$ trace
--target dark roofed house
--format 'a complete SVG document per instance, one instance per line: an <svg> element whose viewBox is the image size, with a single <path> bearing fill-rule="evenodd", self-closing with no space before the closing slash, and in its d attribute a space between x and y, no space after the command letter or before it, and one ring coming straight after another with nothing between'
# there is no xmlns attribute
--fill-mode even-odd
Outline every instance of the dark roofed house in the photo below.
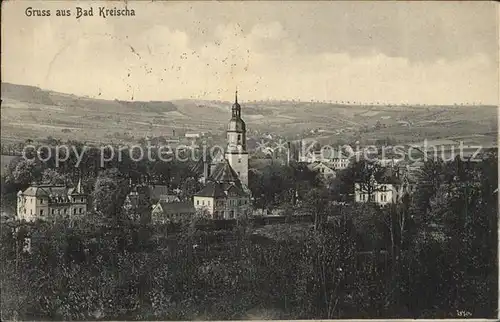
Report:
<svg viewBox="0 0 500 322"><path fill-rule="evenodd" d="M221 183L212 182L208 182L202 190L197 193L196 192L196 196L203 197L212 197L214 198L225 197L225 193L223 184Z"/></svg>
<svg viewBox="0 0 500 322"><path fill-rule="evenodd" d="M155 204L152 209L151 218L151 223L159 223L178 222L184 218L188 218L194 215L196 211L192 203L193 202L169 202L162 200Z"/></svg>
<svg viewBox="0 0 500 322"><path fill-rule="evenodd" d="M180 201L179 197L176 194L172 193L167 185L149 185L148 190L149 188L149 195L152 202L155 203L161 200L165 201L170 202Z"/></svg>

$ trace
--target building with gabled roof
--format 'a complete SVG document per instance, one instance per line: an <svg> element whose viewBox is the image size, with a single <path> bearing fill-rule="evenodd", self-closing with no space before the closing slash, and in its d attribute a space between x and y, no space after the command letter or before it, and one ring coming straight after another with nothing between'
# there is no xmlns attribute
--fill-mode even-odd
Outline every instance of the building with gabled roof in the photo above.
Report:
<svg viewBox="0 0 500 322"><path fill-rule="evenodd" d="M336 177L336 172L335 168L332 163L328 162L324 162L319 161L312 163L307 166L309 170L319 173L324 180L326 180L331 179Z"/></svg>
<svg viewBox="0 0 500 322"><path fill-rule="evenodd" d="M165 200L159 200L153 207L151 214L151 223L159 223L163 224L171 222L178 222L185 218L189 218L194 215L196 211L191 201L186 202L182 202L178 201L169 202Z"/></svg>
<svg viewBox="0 0 500 322"><path fill-rule="evenodd" d="M19 220L34 221L38 219L45 220L55 220L58 218L70 218L76 216L81 216L87 214L87 195L83 190L80 179L76 187L69 187L65 185L43 184L34 184L23 191L19 191L17 195L17 216Z"/></svg>
<svg viewBox="0 0 500 322"><path fill-rule="evenodd" d="M356 180L354 184L354 190L355 202L372 202L381 205L386 205L392 203L398 203L402 201L404 196L412 193L415 185L416 179L413 174L408 170L395 167L384 167L379 171L372 173L368 181Z"/></svg>
<svg viewBox="0 0 500 322"><path fill-rule="evenodd" d="M238 101L236 92L235 102L232 107L232 116L228 124L227 131L227 146L222 159L222 154L215 155L212 159L205 157L194 167L199 170L203 169L202 181L205 186L198 192L193 197L194 208L198 211L208 214L212 219L232 219L247 214L250 209L250 200L251 193L248 187L248 153L246 149L246 127L245 123L241 118L241 107Z"/></svg>

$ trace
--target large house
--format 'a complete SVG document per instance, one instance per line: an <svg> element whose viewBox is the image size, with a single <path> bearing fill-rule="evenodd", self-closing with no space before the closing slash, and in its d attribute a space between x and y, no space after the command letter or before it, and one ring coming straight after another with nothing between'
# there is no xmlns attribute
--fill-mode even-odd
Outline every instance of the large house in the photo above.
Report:
<svg viewBox="0 0 500 322"><path fill-rule="evenodd" d="M171 201L167 200L160 200L153 206L151 214L151 222L158 224L163 224L171 222L178 222L185 218L191 218L195 213L195 209L192 202Z"/></svg>
<svg viewBox="0 0 500 322"><path fill-rule="evenodd" d="M354 188L355 202L363 203L366 202L372 202L379 205L384 205L401 202L404 195L412 193L414 185L414 179L409 171L405 171L392 167L388 167L376 173L372 173L369 180L359 180L354 183Z"/></svg>
<svg viewBox="0 0 500 322"><path fill-rule="evenodd" d="M204 187L194 195L193 202L194 208L198 211L206 214L213 219L232 219L247 214L250 208L250 198L251 194L248 188L248 156L246 140L246 126L241 117L241 107L237 99L237 91L236 93L235 102L232 106L232 116L228 124L227 131L227 146L223 157L220 155L211 160L203 160L203 179Z"/></svg>
<svg viewBox="0 0 500 322"><path fill-rule="evenodd" d="M54 220L60 218L70 218L87 214L87 197L82 188L81 181L79 181L76 187L68 187L64 185L40 184L34 184L23 191L19 191L17 195L17 216L19 220L34 221L38 219L45 220Z"/></svg>
<svg viewBox="0 0 500 322"><path fill-rule="evenodd" d="M322 162L318 161L320 162L315 162L308 165L308 169L314 172L315 172L319 173L321 177L325 180L331 179L336 177L336 172L335 168L332 163L326 162Z"/></svg>

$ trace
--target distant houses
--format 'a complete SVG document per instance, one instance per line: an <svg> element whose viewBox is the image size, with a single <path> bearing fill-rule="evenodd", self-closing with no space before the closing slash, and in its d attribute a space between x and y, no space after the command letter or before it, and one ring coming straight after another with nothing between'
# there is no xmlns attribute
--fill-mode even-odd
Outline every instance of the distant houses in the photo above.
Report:
<svg viewBox="0 0 500 322"><path fill-rule="evenodd" d="M322 149L319 151L312 151L300 156L299 161L312 164L323 164L323 166L319 166L322 168L326 166L336 171L346 169L350 165L351 161L349 157L339 150L329 149Z"/></svg>

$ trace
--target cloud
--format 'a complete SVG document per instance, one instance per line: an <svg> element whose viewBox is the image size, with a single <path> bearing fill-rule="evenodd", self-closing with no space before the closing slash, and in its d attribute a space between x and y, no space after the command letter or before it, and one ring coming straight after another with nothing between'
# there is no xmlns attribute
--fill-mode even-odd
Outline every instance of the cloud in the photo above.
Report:
<svg viewBox="0 0 500 322"><path fill-rule="evenodd" d="M250 35L257 38L266 39L278 40L286 36L287 34L283 27L279 22L276 21L268 24L257 23L251 30Z"/></svg>
<svg viewBox="0 0 500 322"><path fill-rule="evenodd" d="M239 87L242 100L264 99L268 98L372 102L411 102L439 104L461 102L497 103L498 86L496 61L482 44L470 52L455 38L463 28L454 24L450 19L425 18L427 22L434 21L435 25L418 24L405 30L401 21L391 27L388 21L393 13L398 20L409 18L407 9L388 7L385 15L366 14L373 29L367 30L368 23L345 5L343 14L335 13L336 19L323 20L330 5L314 4L311 8L292 3L280 6L269 3L244 7L238 3L211 5L193 3L189 5L152 3L143 4L134 2L138 18L103 19L96 17L85 19L28 19L23 15L21 1L4 6L2 32L2 79L10 82L35 85L59 91L112 99L163 100L182 98L231 99L234 88ZM441 56L431 53L433 40L454 29L448 41L445 36L438 47L444 52ZM276 12L277 7L283 15L270 16L268 12ZM50 2L52 9L62 4ZM206 14L200 19L200 7ZM367 12L378 6L361 10ZM289 19L283 19L284 14L290 15ZM428 59L418 59L421 54ZM425 26L420 34L417 29Z"/></svg>

